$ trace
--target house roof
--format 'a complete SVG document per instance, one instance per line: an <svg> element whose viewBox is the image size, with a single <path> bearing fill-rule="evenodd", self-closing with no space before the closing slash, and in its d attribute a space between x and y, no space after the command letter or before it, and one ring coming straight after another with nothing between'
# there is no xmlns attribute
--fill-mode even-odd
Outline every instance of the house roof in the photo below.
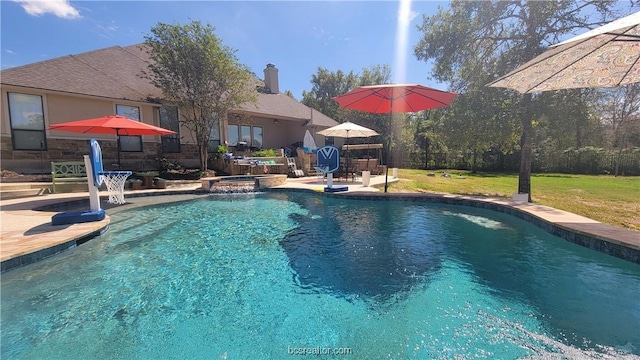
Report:
<svg viewBox="0 0 640 360"><path fill-rule="evenodd" d="M18 86L76 94L136 101L146 101L147 97L162 97L162 92L148 81L140 76L143 70L147 68L148 61L143 51L136 49L136 45L125 47L116 46L74 55L69 55L40 62L2 70L0 80L1 84Z"/></svg>
<svg viewBox="0 0 640 360"><path fill-rule="evenodd" d="M289 96L282 93L277 94L259 93L255 104L251 103L247 104L236 110L238 112L254 115L272 117L280 119L308 121L309 126L329 127L338 125L339 123L324 114L301 103Z"/></svg>
<svg viewBox="0 0 640 360"><path fill-rule="evenodd" d="M145 102L163 97L162 92L141 75L148 69L149 57L142 43L125 47L115 46L74 55L69 55L0 71L0 84L9 85L74 94ZM328 127L338 125L336 121L284 94L269 94L258 92L256 104L246 104L236 111L264 117L271 117L290 120L307 121L310 126Z"/></svg>

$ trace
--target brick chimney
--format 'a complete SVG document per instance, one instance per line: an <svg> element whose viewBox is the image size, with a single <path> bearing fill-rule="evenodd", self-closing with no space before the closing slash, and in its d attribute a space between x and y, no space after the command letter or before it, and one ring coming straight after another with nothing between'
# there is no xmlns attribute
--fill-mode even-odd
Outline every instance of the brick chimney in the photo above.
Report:
<svg viewBox="0 0 640 360"><path fill-rule="evenodd" d="M264 81L266 88L268 88L270 93L275 94L279 94L278 75L278 70L273 63L268 63L264 71Z"/></svg>

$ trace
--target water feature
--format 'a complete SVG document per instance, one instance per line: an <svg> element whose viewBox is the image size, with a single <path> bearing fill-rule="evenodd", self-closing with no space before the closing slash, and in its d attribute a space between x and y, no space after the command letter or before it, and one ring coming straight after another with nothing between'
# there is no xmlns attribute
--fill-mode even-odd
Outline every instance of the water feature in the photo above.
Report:
<svg viewBox="0 0 640 360"><path fill-rule="evenodd" d="M252 193L258 190L255 180L250 180L248 181L220 181L213 184L210 189L209 188L210 193L217 194L246 193Z"/></svg>

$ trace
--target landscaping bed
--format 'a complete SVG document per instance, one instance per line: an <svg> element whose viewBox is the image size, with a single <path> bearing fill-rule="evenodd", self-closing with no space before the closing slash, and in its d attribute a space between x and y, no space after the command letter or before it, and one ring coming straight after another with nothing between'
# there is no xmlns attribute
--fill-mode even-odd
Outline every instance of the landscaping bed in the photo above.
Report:
<svg viewBox="0 0 640 360"><path fill-rule="evenodd" d="M205 175L198 169L181 169L179 170L167 170L159 172L159 177L169 180L198 180L204 176L215 176L215 172L211 170L208 170Z"/></svg>

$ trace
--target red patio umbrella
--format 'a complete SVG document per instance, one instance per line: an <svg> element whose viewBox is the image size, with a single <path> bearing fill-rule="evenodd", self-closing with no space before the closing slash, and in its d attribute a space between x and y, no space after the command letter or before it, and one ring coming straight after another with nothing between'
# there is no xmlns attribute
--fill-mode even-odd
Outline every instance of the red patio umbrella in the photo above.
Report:
<svg viewBox="0 0 640 360"><path fill-rule="evenodd" d="M175 134L175 132L170 130L148 124L118 115L110 115L101 117L55 124L50 125L48 129L53 130L73 132L77 133L100 134L115 134L117 138L118 167L120 167L120 136L143 135L164 135Z"/></svg>
<svg viewBox="0 0 640 360"><path fill-rule="evenodd" d="M345 108L378 114L385 113L389 113L391 119L393 113L417 112L430 109L448 106L458 94L447 92L417 84L383 84L381 85L362 86L347 93L333 98L340 106ZM389 149L387 149L387 170L385 176L385 192L387 192L388 184L388 167Z"/></svg>

